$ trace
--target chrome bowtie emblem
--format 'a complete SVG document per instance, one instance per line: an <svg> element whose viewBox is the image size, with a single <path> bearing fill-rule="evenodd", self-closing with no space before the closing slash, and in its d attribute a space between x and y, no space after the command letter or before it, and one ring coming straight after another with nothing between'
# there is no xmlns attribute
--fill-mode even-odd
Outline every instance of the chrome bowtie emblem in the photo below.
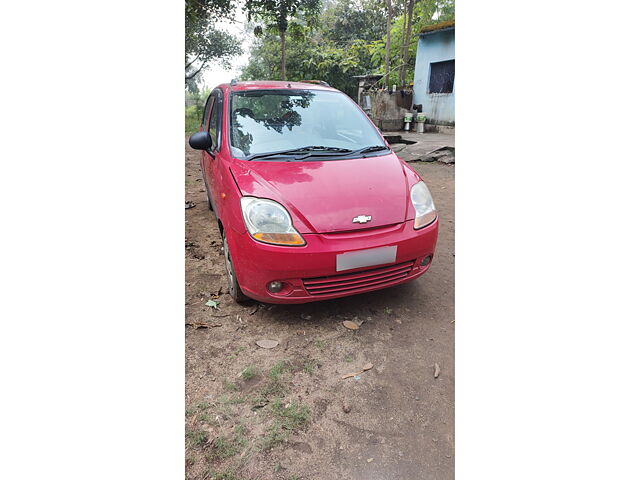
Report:
<svg viewBox="0 0 640 480"><path fill-rule="evenodd" d="M360 215L354 218L353 219L353 223L359 223L363 224L368 222L372 220L370 219L373 218L369 215Z"/></svg>

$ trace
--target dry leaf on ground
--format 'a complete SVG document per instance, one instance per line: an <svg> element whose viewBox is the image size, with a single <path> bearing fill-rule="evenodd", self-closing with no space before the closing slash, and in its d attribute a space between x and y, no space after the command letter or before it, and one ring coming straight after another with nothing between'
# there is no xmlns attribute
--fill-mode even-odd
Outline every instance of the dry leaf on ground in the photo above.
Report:
<svg viewBox="0 0 640 480"><path fill-rule="evenodd" d="M439 363L435 363L434 368L434 378L438 378L438 377L440 373L440 368L438 364Z"/></svg>
<svg viewBox="0 0 640 480"><path fill-rule="evenodd" d="M342 322L342 323L344 327L352 330L356 330L360 328L359 327L355 322L348 320L346 320Z"/></svg>
<svg viewBox="0 0 640 480"><path fill-rule="evenodd" d="M277 340L273 340L264 339L256 341L256 344L262 348L269 349L276 347L279 343Z"/></svg>

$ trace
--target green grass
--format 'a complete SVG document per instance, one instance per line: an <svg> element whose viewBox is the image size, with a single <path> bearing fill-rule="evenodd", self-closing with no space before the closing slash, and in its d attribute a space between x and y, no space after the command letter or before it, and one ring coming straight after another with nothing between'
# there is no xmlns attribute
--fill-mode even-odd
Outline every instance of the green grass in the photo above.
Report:
<svg viewBox="0 0 640 480"><path fill-rule="evenodd" d="M207 440L207 433L201 430L191 430L193 431L188 431L186 434L189 439L192 443L193 444L197 446L203 445Z"/></svg>
<svg viewBox="0 0 640 480"><path fill-rule="evenodd" d="M218 473L210 471L209 476L210 474L210 480L242 480L242 478L235 473L236 472L230 469L228 469L221 473Z"/></svg>
<svg viewBox="0 0 640 480"><path fill-rule="evenodd" d="M274 417L274 421L268 431L267 435L259 442L259 446L265 450L271 449L285 442L291 433L306 426L310 420L310 411L308 406L294 402L287 407L283 405L282 401L278 398L271 406L271 412Z"/></svg>
<svg viewBox="0 0 640 480"><path fill-rule="evenodd" d="M317 348L321 350L323 350L325 349L327 345L325 341L319 339L315 339L314 343Z"/></svg>
<svg viewBox="0 0 640 480"><path fill-rule="evenodd" d="M214 441L213 445L215 449L214 452L214 456L218 458L223 459L228 458L238 453L238 447L233 440L230 440L222 436L220 436Z"/></svg>
<svg viewBox="0 0 640 480"><path fill-rule="evenodd" d="M303 371L308 374L312 375L318 367L318 364L316 360L309 360L304 363L303 367Z"/></svg>
<svg viewBox="0 0 640 480"><path fill-rule="evenodd" d="M274 381L280 381L283 375L291 369L290 363L286 360L281 360L274 364L269 371L269 377Z"/></svg>
<svg viewBox="0 0 640 480"><path fill-rule="evenodd" d="M224 380L223 387L224 385L225 390L232 391L236 391L239 389L238 385L233 382L227 381L229 380Z"/></svg>
<svg viewBox="0 0 640 480"><path fill-rule="evenodd" d="M251 365L247 367L241 372L241 376L243 380L247 381L253 378L259 373L257 368L255 366Z"/></svg>

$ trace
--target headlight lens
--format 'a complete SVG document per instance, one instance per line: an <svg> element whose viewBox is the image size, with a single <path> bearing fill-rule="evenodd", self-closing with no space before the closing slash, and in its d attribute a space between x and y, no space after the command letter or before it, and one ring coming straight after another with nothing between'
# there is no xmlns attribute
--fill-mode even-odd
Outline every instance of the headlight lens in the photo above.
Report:
<svg viewBox="0 0 640 480"><path fill-rule="evenodd" d="M246 228L254 239L266 243L279 245L302 246L306 244L305 240L302 237L293 227L291 217L285 208L278 203L272 200L250 197L241 197L241 207Z"/></svg>
<svg viewBox="0 0 640 480"><path fill-rule="evenodd" d="M437 215L434 203L430 193L426 185L423 181L420 181L411 188L410 196L416 213L414 223L414 229L420 229L430 224L435 220Z"/></svg>

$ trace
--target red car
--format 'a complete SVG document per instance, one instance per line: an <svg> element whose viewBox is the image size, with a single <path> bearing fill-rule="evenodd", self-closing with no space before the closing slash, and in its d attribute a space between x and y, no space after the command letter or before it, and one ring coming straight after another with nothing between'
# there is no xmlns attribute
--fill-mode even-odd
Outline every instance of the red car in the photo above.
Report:
<svg viewBox="0 0 640 480"><path fill-rule="evenodd" d="M430 192L417 173L394 153L373 123L354 101L338 90L319 84L268 81L224 84L214 89L207 100L200 130L189 138L190 147L202 151L201 165L210 208L215 214L222 237L230 295L238 302L250 298L269 303L302 303L346 296L376 290L410 281L425 273L433 260L438 230L438 219Z"/></svg>

